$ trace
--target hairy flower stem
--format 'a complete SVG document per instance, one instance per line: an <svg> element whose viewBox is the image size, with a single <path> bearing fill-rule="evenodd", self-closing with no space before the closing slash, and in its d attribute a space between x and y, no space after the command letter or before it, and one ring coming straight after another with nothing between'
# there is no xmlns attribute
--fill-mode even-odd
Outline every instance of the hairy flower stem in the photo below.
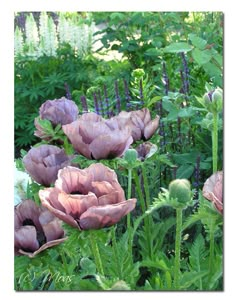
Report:
<svg viewBox="0 0 236 300"><path fill-rule="evenodd" d="M116 236L115 232L116 230L114 225L111 230L112 240L112 248L114 252L112 253L114 253L114 257L116 264L118 275L120 280L121 278L122 280L122 272L121 265L119 259L119 252L117 247Z"/></svg>
<svg viewBox="0 0 236 300"><path fill-rule="evenodd" d="M132 258L131 238L131 220L130 213L128 213L127 218L127 229L129 238L128 239L129 243L128 247L129 245L129 252L131 255ZM127 199L130 199L131 197L132 181L132 168L129 168L128 171L128 186L127 195Z"/></svg>
<svg viewBox="0 0 236 300"><path fill-rule="evenodd" d="M133 170L135 184L139 199L140 199L140 203L143 215L144 215L146 210L147 210L145 202L143 195L141 186L138 174L136 169ZM152 249L150 234L151 233L150 226L150 218L145 218L144 221L144 228L146 235L147 239L147 243L149 251L150 259L153 256ZM149 197L149 191L147 192L148 187L147 178L145 178L144 181L144 187L145 193L147 198ZM151 200L147 199L147 205L149 201ZM146 173L144 176L145 177ZM143 173L144 175L144 172Z"/></svg>
<svg viewBox="0 0 236 300"><path fill-rule="evenodd" d="M218 112L214 112L213 115L213 122L212 139L212 148L213 166L213 172L214 174L217 170L218 152Z"/></svg>
<svg viewBox="0 0 236 300"><path fill-rule="evenodd" d="M209 282L212 275L212 271L214 262L214 242L215 244L214 237L214 231L213 227L214 226L210 226L209 231L210 246L209 255ZM212 221L211 224L212 225Z"/></svg>
<svg viewBox="0 0 236 300"><path fill-rule="evenodd" d="M89 236L92 252L94 257L95 263L97 270L100 274L104 276L104 272L101 258L99 250L96 239L96 237L93 231L91 230L90 229Z"/></svg>
<svg viewBox="0 0 236 300"><path fill-rule="evenodd" d="M174 272L174 284L175 290L178 290L179 288L180 274L180 258L181 242L182 224L182 208L176 208L176 228L175 247L175 253Z"/></svg>

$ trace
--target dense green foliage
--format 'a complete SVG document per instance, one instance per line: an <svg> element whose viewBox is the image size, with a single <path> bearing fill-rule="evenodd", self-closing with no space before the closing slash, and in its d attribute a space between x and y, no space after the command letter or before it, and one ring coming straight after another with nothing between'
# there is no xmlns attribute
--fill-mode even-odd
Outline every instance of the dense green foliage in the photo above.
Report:
<svg viewBox="0 0 236 300"><path fill-rule="evenodd" d="M132 196L138 199L137 207L132 213L131 225L132 229L132 248L130 252L130 238L125 219L114 227L90 232L81 232L64 225L69 237L65 243L42 252L33 259L23 256L15 257L15 290L161 290L223 290L222 217L202 195L201 189L205 181L212 173L213 154L211 141L214 128L214 115L203 100L203 95L223 85L223 17L221 13L202 13L118 12L110 13L94 12L88 16L97 27L93 41L99 40L99 47L93 47L87 52L79 56L67 42L58 46L55 56L45 55L33 59L26 55L16 55L15 60L15 152L18 168L22 168L20 153L21 149L27 150L32 146L42 141L34 136L34 119L39 115L39 107L47 100L67 96L69 91L82 113L83 108L80 96L86 96L89 111L97 111L94 102L94 92L103 102L109 98L109 112L117 113L117 98L120 98L122 110L126 110L128 100L132 109L146 107L150 109L152 116L160 115L160 123L158 132L149 140L158 147L156 153L144 162L137 161L130 167L124 157L100 161L116 171L123 189L127 192L128 188L127 174L132 174L131 190ZM184 178L190 181L192 188L192 201L183 211L183 222L180 252L180 278L176 289L175 251L176 209L168 203L166 194L161 188L168 188L170 181L176 178ZM217 112L218 152L218 170L223 169L222 112ZM90 234L95 239L100 253L105 275L100 274L96 265L89 241ZM39 203L37 192L40 188L37 184L33 183L28 186L28 196ZM83 169L94 162L78 155L74 161ZM210 244L213 238L215 246L210 252ZM71 151L70 145L65 145L67 152ZM109 59L112 52L117 58ZM68 13L65 18L74 17ZM87 19L85 13L81 18Z"/></svg>

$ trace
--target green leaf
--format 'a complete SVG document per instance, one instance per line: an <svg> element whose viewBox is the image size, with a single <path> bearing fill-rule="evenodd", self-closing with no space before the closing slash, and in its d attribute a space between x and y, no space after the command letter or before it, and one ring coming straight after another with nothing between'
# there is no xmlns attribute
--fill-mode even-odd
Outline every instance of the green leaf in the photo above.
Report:
<svg viewBox="0 0 236 300"><path fill-rule="evenodd" d="M187 272L183 274L182 273L180 284L180 290L184 290L188 288L197 281L201 279L203 276L207 275L208 271L201 271L199 272Z"/></svg>
<svg viewBox="0 0 236 300"><path fill-rule="evenodd" d="M205 49L206 44L207 46L207 41L199 37L194 34L189 34L189 38L194 46L201 50Z"/></svg>
<svg viewBox="0 0 236 300"><path fill-rule="evenodd" d="M176 173L176 177L180 179L185 179L183 178L187 179L190 178L190 177L192 174L194 170L194 166L189 164L185 164L187 165L183 165L178 168Z"/></svg>
<svg viewBox="0 0 236 300"><path fill-rule="evenodd" d="M205 64L209 62L211 60L212 56L210 51L208 50L200 50L196 48L195 48L192 53L192 55L194 59L200 66Z"/></svg>
<svg viewBox="0 0 236 300"><path fill-rule="evenodd" d="M162 98L162 96L155 96L154 98L150 99L151 100L147 102L147 106L149 107L153 104L161 100Z"/></svg>
<svg viewBox="0 0 236 300"><path fill-rule="evenodd" d="M188 43L182 42L178 42L180 43L174 43L167 46L163 49L165 53L173 53L188 52L192 50L192 45L191 47Z"/></svg>
<svg viewBox="0 0 236 300"><path fill-rule="evenodd" d="M155 56L153 57L160 55L161 53L161 51L155 48L151 48L147 50L146 50L144 54L144 55L149 56Z"/></svg>
<svg viewBox="0 0 236 300"><path fill-rule="evenodd" d="M183 108L179 111L178 116L179 117L183 118L187 118L192 117L195 113L192 107L191 106L189 107Z"/></svg>

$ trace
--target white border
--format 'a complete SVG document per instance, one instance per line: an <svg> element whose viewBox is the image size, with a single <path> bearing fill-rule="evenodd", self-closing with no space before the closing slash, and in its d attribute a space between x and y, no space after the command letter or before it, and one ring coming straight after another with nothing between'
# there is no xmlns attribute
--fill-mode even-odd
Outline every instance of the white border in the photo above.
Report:
<svg viewBox="0 0 236 300"><path fill-rule="evenodd" d="M225 135L224 155L225 163L224 167L225 171L225 281L225 292L198 293L182 292L175 293L171 292L160 293L156 292L144 293L130 293L124 296L133 297L136 299L147 298L153 299L160 296L166 299L190 299L197 299L201 297L216 299L234 296L235 292L235 247L233 243L235 239L235 215L236 211L235 206L236 201L235 196L235 148L234 144L235 140L235 108L234 103L236 103L235 62L235 49L234 45L235 33L235 11L233 5L234 1L210 0L141 0L143 1L135 0L88 0L84 1L80 0L53 0L27 1L23 0L17 1L8 0L1 3L0 17L1 43L0 51L1 67L1 97L0 132L1 140L0 149L1 168L0 175L1 197L1 203L0 207L1 211L0 225L1 231L1 253L0 280L1 292L4 298L7 296L11 299L19 298L20 299L38 299L44 294L33 292L29 293L21 292L16 293L13 289L13 215L12 211L13 195L13 171L14 115L13 106L14 102L13 49L13 12L16 11L223 11L225 14L225 77ZM83 293L69 292L69 297L81 297L98 298L107 299L111 297L115 299L119 299L125 295L119 292L113 293ZM54 292L49 296L59 299L63 299L68 294Z"/></svg>

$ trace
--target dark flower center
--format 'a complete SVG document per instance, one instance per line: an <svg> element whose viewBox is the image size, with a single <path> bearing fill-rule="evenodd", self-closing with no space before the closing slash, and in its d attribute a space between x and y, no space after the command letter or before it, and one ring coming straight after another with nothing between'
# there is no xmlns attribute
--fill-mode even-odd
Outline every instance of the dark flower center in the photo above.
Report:
<svg viewBox="0 0 236 300"><path fill-rule="evenodd" d="M79 191L73 191L69 193L72 195L82 195L84 194Z"/></svg>
<svg viewBox="0 0 236 300"><path fill-rule="evenodd" d="M24 220L22 224L24 226L34 226L36 230L37 235L37 239L39 243L40 248L43 244L47 243L46 242L46 236L45 236L43 231L37 229L37 228L34 223L32 219L27 218L25 219ZM24 249L25 251L28 249Z"/></svg>
<svg viewBox="0 0 236 300"><path fill-rule="evenodd" d="M28 219L28 218L24 220L22 225L25 226L30 225L31 227L31 225L35 227L34 222L33 223L32 219Z"/></svg>

